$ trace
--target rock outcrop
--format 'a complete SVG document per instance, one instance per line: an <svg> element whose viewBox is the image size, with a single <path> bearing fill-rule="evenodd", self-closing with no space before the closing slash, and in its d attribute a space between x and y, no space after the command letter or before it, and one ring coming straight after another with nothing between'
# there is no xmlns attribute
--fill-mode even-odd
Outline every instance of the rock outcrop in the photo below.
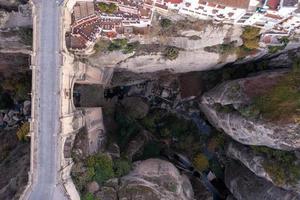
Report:
<svg viewBox="0 0 300 200"><path fill-rule="evenodd" d="M116 199L129 200L133 199L146 200L190 200L194 199L194 196L192 186L189 180L186 176L180 174L173 164L169 162L157 159L149 159L144 161L136 162L134 168L128 175L123 177L118 181L114 179L107 182L104 187L100 188L102 189L96 193L96 197L101 199L108 200Z"/></svg>
<svg viewBox="0 0 300 200"><path fill-rule="evenodd" d="M244 144L251 145L262 145L277 149L291 150L300 148L300 124L290 122L284 123L279 123L268 121L255 117L247 116L247 113L242 113L240 108L251 103L251 98L256 95L263 94L278 82L278 80L288 72L284 71L273 71L250 77L226 82L216 87L210 91L204 94L201 100L200 107L207 117L210 122L217 128L223 131L237 141Z"/></svg>
<svg viewBox="0 0 300 200"><path fill-rule="evenodd" d="M299 200L300 196L290 191L287 191L283 189L276 187L270 182L262 178L258 177L244 166L240 164L239 165L236 161L232 161L226 165L225 172L225 183L228 188L232 193L234 197L238 200Z"/></svg>
<svg viewBox="0 0 300 200"><path fill-rule="evenodd" d="M249 147L233 142L232 142L227 146L226 151L227 156L239 161L244 165L256 175L267 180L271 182L278 187L296 192L300 195L300 180L297 181L299 182L292 183L292 181L286 182L282 184L280 184L276 183L276 179L265 169L264 162L266 162L267 158L265 156L257 154L254 150ZM289 169L285 169L286 172Z"/></svg>

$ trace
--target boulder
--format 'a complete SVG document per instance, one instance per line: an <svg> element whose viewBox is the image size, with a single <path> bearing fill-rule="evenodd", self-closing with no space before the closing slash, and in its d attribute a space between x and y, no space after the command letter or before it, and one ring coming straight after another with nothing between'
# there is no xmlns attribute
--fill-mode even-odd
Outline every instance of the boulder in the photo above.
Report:
<svg viewBox="0 0 300 200"><path fill-rule="evenodd" d="M126 176L122 177L120 181L120 185L118 193L119 199L126 200L134 199L145 200L189 200L194 199L194 195L193 191L192 186L189 180L185 175L181 175L174 165L169 162L163 160L157 159L150 159L135 163L134 169Z"/></svg>
<svg viewBox="0 0 300 200"><path fill-rule="evenodd" d="M97 192L99 189L100 188L98 183L95 181L88 183L87 190L88 188L88 192L93 193Z"/></svg>
<svg viewBox="0 0 300 200"><path fill-rule="evenodd" d="M147 159L149 160L135 162L133 170L127 175L120 178L119 181L115 178L107 181L96 194L96 197L102 200L131 200L135 199L142 200L194 200L194 194L192 186L190 181L185 175L181 175L175 166L171 163L163 160L157 159Z"/></svg>

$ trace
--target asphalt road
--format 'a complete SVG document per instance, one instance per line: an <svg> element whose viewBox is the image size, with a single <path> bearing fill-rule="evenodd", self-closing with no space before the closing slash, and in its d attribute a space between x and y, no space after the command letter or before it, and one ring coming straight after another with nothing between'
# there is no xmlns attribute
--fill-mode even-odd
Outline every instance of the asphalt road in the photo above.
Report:
<svg viewBox="0 0 300 200"><path fill-rule="evenodd" d="M59 71L60 65L59 60L60 40L59 33L60 17L59 8L55 0L39 0L35 2L38 19L36 28L38 33L37 37L35 39L37 43L36 55L37 61L37 67L39 71L37 78L37 98L39 99L37 108L37 118L38 122L36 134L37 134L37 163L36 178L32 187L32 191L28 194L28 199L33 200L62 200L67 199L59 182L58 172L59 170L58 146L59 124L59 79L60 76Z"/></svg>

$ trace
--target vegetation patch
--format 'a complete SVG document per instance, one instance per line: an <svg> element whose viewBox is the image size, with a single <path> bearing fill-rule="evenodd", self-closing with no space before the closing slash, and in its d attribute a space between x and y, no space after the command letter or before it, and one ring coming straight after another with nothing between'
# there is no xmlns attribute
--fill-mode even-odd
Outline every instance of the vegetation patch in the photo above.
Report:
<svg viewBox="0 0 300 200"><path fill-rule="evenodd" d="M113 165L113 161L112 160L108 155L99 153L93 156L88 157L87 162L87 169L88 177L90 181L96 181L101 184L108 180L109 179L114 177Z"/></svg>
<svg viewBox="0 0 300 200"><path fill-rule="evenodd" d="M17 32L20 38L21 38L21 42L26 45L31 46L32 46L33 40L33 29L28 27L20 27Z"/></svg>
<svg viewBox="0 0 300 200"><path fill-rule="evenodd" d="M87 192L87 186L89 182L95 181L101 185L105 183L108 180L115 177L121 177L129 173L130 169L131 171L132 163L124 158L117 159L113 160L108 154L98 153L99 154L92 155L85 159L81 161L82 165L80 165L74 172L74 168L72 171L72 177L76 185L78 190L81 192L83 199L89 199L93 197L93 195Z"/></svg>
<svg viewBox="0 0 300 200"><path fill-rule="evenodd" d="M193 159L193 164L196 169L201 172L207 169L208 169L209 165L209 162L207 158L204 154L200 153L196 155Z"/></svg>
<svg viewBox="0 0 300 200"><path fill-rule="evenodd" d="M172 26L172 21L170 19L164 18L160 20L160 26L164 29L170 28L171 24Z"/></svg>
<svg viewBox="0 0 300 200"><path fill-rule="evenodd" d="M260 96L255 97L253 103L254 107L258 109L263 117L268 120L275 121L290 121L288 122L294 121L299 118L300 100L300 69L299 71L300 65L295 64L294 70L286 75L272 88L264 94Z"/></svg>
<svg viewBox="0 0 300 200"><path fill-rule="evenodd" d="M221 54L228 54L235 53L236 49L235 48L236 41L232 41L228 43L221 44L210 46L204 48L205 51L210 52Z"/></svg>
<svg viewBox="0 0 300 200"><path fill-rule="evenodd" d="M164 52L164 57L167 59L171 60L175 60L179 55L179 48L171 46L168 47L167 46Z"/></svg>
<svg viewBox="0 0 300 200"><path fill-rule="evenodd" d="M28 139L27 135L29 134L30 128L30 123L28 122L24 122L26 123L23 123L19 129L17 131L17 137L19 141L27 141Z"/></svg>
<svg viewBox="0 0 300 200"><path fill-rule="evenodd" d="M254 53L257 48L259 47L260 33L260 29L255 27L249 26L245 27L244 28L241 37L243 41L243 45L238 48L237 50L237 54L239 58L242 58L250 54Z"/></svg>
<svg viewBox="0 0 300 200"><path fill-rule="evenodd" d="M111 41L103 39L101 39L94 45L94 49L95 53L104 52L106 52L107 51L109 46L110 46Z"/></svg>
<svg viewBox="0 0 300 200"><path fill-rule="evenodd" d="M281 150L277 150L265 147L254 146L251 148L255 151L254 152L266 158L264 162L263 161L263 166L267 172L271 175L272 180L277 184L279 185L290 184L296 184L300 179L300 165L297 161L297 159L294 153L294 152L283 151Z"/></svg>
<svg viewBox="0 0 300 200"><path fill-rule="evenodd" d="M279 39L279 41L280 41L282 45L276 46L268 46L268 52L271 54L277 53L278 52L284 49L285 49L285 48L289 42L289 38L285 36Z"/></svg>
<svg viewBox="0 0 300 200"><path fill-rule="evenodd" d="M128 43L127 39L116 39L112 41L101 39L94 45L94 49L95 53L104 52L111 51L109 52L116 51L121 51L125 54L133 53L140 45L140 44L137 40L137 42Z"/></svg>
<svg viewBox="0 0 300 200"><path fill-rule="evenodd" d="M97 6L101 12L102 12L106 13L111 14L117 11L118 9L117 5L113 3L107 3L101 2L97 4Z"/></svg>

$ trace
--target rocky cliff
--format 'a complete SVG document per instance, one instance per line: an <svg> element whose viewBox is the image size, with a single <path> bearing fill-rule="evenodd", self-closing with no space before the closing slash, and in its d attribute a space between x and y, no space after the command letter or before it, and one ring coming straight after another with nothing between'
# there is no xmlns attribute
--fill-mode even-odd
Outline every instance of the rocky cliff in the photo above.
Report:
<svg viewBox="0 0 300 200"><path fill-rule="evenodd" d="M264 73L250 77L231 81L223 83L210 91L203 95L200 105L201 109L205 114L210 122L217 128L223 131L237 141L244 144L253 145L263 145L278 149L284 149L288 150L300 148L300 125L293 120L277 121L267 120L262 117L259 110L254 106L252 104L255 98L262 95L273 88L287 75L288 71L274 71Z"/></svg>
<svg viewBox="0 0 300 200"><path fill-rule="evenodd" d="M230 161L226 166L225 171L225 182L227 186L237 200L251 200L255 199L264 200L299 200L300 198L297 194L274 186L271 182L269 182L262 178L258 177L244 166L234 161Z"/></svg>
<svg viewBox="0 0 300 200"><path fill-rule="evenodd" d="M271 182L278 187L291 191L298 193L300 195L300 178L297 174L299 173L298 167L299 169L299 161L295 155L291 152L285 152L276 150L268 149L260 147L249 147L233 142L227 146L226 151L227 156L239 161L244 165L256 175L266 180ZM272 153L276 158L267 157L270 156L265 154L269 154ZM276 172L271 169L275 168ZM274 166L270 168L273 164Z"/></svg>

